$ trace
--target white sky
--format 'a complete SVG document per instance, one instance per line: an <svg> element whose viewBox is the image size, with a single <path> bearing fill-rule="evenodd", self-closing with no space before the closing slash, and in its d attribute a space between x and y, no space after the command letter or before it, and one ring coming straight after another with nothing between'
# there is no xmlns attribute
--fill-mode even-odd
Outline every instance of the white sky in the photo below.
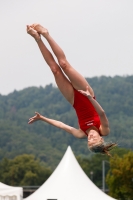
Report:
<svg viewBox="0 0 133 200"><path fill-rule="evenodd" d="M75 68L86 77L91 77L105 75L105 76L124 75L133 75L133 0L22 0L0 0L0 82L0 94L7 94L14 91L14 89L19 90L31 86L44 86L51 83L55 83L52 73L44 61L42 56L34 40L26 32L26 24L39 23L46 27L49 31L51 35L62 48L66 55L68 60L74 68Z"/></svg>

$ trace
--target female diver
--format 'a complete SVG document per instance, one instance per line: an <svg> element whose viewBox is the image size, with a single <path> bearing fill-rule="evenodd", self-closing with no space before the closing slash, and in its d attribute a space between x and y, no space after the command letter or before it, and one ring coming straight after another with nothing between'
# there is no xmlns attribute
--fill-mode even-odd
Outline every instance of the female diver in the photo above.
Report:
<svg viewBox="0 0 133 200"><path fill-rule="evenodd" d="M56 120L50 119L36 112L34 116L30 118L28 123L30 124L38 120L41 120L54 126L64 130L69 133L78 138L82 138L87 137L88 141L88 146L90 150L96 153L100 153L110 155L109 152L117 143L105 143L102 136L107 136L110 132L108 119L103 109L96 100L93 90L84 77L80 74L69 64L63 51L49 34L48 30L39 24L33 24L31 25L27 25L27 33L31 35L36 41L41 52L46 62L50 68L54 76L57 85L59 89L68 102L72 105L76 112L78 119L79 129L72 127L61 122ZM51 52L47 48L41 38L42 35L45 38L49 44L58 61L58 64L55 60Z"/></svg>

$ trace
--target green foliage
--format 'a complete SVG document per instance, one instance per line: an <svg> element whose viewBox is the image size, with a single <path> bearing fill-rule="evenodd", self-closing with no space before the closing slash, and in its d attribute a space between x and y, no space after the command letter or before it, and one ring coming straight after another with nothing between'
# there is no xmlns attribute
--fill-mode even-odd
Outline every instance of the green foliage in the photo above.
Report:
<svg viewBox="0 0 133 200"><path fill-rule="evenodd" d="M111 153L112 157L107 156L99 154L93 154L88 158L84 158L80 156L77 157L77 159L80 165L86 174L94 183L96 185L100 188L102 188L102 172L103 162L104 160L105 166L105 177L108 173L110 169L110 163L115 157L117 154L120 157L122 157L129 152L131 151L124 148L119 148L117 147L111 151ZM106 189L108 189L108 185L105 185Z"/></svg>
<svg viewBox="0 0 133 200"><path fill-rule="evenodd" d="M104 160L108 161L109 159L109 157L108 156L104 156L100 154L94 154L94 155L87 159L85 158L77 157L77 159L80 165L88 177L92 180L94 184L98 186L100 188L102 188L102 161ZM106 174L109 169L109 165L107 162L106 167Z"/></svg>
<svg viewBox="0 0 133 200"><path fill-rule="evenodd" d="M129 151L129 152L125 154L121 157L116 154L114 155L113 159L110 160L110 169L107 176L106 180L108 184L109 188L109 195L115 198L122 200L132 200L133 194L133 152L131 151Z"/></svg>
<svg viewBox="0 0 133 200"><path fill-rule="evenodd" d="M0 159L1 161L4 157L12 159L18 155L27 154L32 154L39 158L46 166L50 166L53 170L57 165L65 152L68 145L71 146L76 156L80 155L82 157L88 158L92 154L88 151L87 144L87 140L85 139L81 140L76 138L61 130L42 122L37 122L34 124L28 125L28 120L32 115L33 117L35 110L46 116L63 122L71 126L78 127L77 117L73 108L65 99L59 91L57 87L53 87L51 83L45 87L30 87L19 91L15 91L5 96L0 95L0 132L1 136L0 145ZM133 115L133 106L132 102L133 96L133 76L121 77L120 76L110 77L100 76L102 77L87 78L87 80L95 91L96 98L106 112L109 119L111 131L110 135L104 139L108 141L117 142L120 147L124 147L129 149L133 149L133 125L132 121Z"/></svg>
<svg viewBox="0 0 133 200"><path fill-rule="evenodd" d="M36 160L34 156L32 155L25 155L27 154L19 156L18 156L11 160L4 158L0 163L0 181L8 185L17 186L33 185L32 186L42 185L47 179L51 174L51 170L41 165L39 160Z"/></svg>

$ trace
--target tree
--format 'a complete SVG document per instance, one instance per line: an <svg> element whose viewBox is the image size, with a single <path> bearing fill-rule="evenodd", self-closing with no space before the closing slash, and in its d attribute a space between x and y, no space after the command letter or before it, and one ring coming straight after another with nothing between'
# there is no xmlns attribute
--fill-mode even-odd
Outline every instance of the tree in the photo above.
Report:
<svg viewBox="0 0 133 200"><path fill-rule="evenodd" d="M87 148L87 139L81 140L76 138L62 130L43 122L37 122L34 124L28 126L28 119L33 116L35 111L37 111L43 115L50 118L61 121L78 129L78 123L75 111L69 103L65 99L57 88L51 84L44 87L30 87L19 91L15 91L7 95L0 95L0 133L1 137L0 142L0 162L4 157L11 159L19 155L26 154L33 154L53 170L57 165L65 152L68 145L70 145L77 156L87 157L91 155ZM121 77L120 76L110 77L100 76L102 77L86 78L94 90L96 98L107 114L109 120L111 133L105 139L111 140L113 142L118 142L121 147L129 148L133 150L133 139L132 135L133 129L133 106L132 102L133 96L133 75ZM128 128L128 134L127 131L127 126Z"/></svg>
<svg viewBox="0 0 133 200"><path fill-rule="evenodd" d="M109 160L109 157L105 155L106 156L98 154L95 154L93 155L88 159L79 157L77 158L79 163L86 174L94 183L96 185L100 188L102 188L102 161L105 160ZM107 165L106 168L106 173L109 169L109 165Z"/></svg>
<svg viewBox="0 0 133 200"><path fill-rule="evenodd" d="M104 160L106 161L105 170L105 175L107 174L110 168L110 166L109 162L111 158L110 157L106 155L96 154L92 154L92 156L91 157L87 159L88 158L83 158L79 156L77 158L78 161L84 171L87 175L94 183L96 185L100 188L102 188L103 184L102 186L102 161ZM121 157L125 154L126 154L130 151L124 148L117 148L119 147L115 148L111 151L111 154L113 159L114 155L119 155ZM107 184L106 186L106 190L108 188Z"/></svg>
<svg viewBox="0 0 133 200"><path fill-rule="evenodd" d="M133 194L133 152L131 151L125 154L121 157L117 156L119 155L114 155L114 156L110 161L110 169L107 175L107 176L106 180L109 188L109 195L115 198L122 200L132 200Z"/></svg>
<svg viewBox="0 0 133 200"><path fill-rule="evenodd" d="M25 155L18 156L11 160L4 158L0 163L0 181L6 184L14 186L23 186L27 185L38 186L43 184L43 182L45 182L50 175L51 174L51 170L48 168L44 168L46 167L42 166L38 159L37 161L33 155L29 155L23 154Z"/></svg>

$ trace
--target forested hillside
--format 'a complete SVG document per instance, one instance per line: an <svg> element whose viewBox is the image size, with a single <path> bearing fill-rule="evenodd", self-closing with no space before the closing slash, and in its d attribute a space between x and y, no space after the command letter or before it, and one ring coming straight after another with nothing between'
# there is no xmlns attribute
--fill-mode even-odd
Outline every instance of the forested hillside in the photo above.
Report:
<svg viewBox="0 0 133 200"><path fill-rule="evenodd" d="M88 151L86 139L78 139L61 130L42 122L37 122L28 126L28 119L33 116L36 110L47 117L62 121L74 127L78 127L76 115L74 110L64 98L57 88L51 84L44 87L32 87L26 88L20 91L15 91L6 96L0 95L0 133L1 137L0 142L0 159L5 158L13 158L18 155L25 154L33 154L48 166L55 168L66 150L67 146L70 145L77 156L89 157L92 154ZM122 77L118 76L113 77L107 77L103 76L101 77L87 78L88 81L94 89L96 98L105 110L110 122L111 132L109 136L105 137L106 141L118 142L120 147L124 147L129 149L133 149L133 76Z"/></svg>

